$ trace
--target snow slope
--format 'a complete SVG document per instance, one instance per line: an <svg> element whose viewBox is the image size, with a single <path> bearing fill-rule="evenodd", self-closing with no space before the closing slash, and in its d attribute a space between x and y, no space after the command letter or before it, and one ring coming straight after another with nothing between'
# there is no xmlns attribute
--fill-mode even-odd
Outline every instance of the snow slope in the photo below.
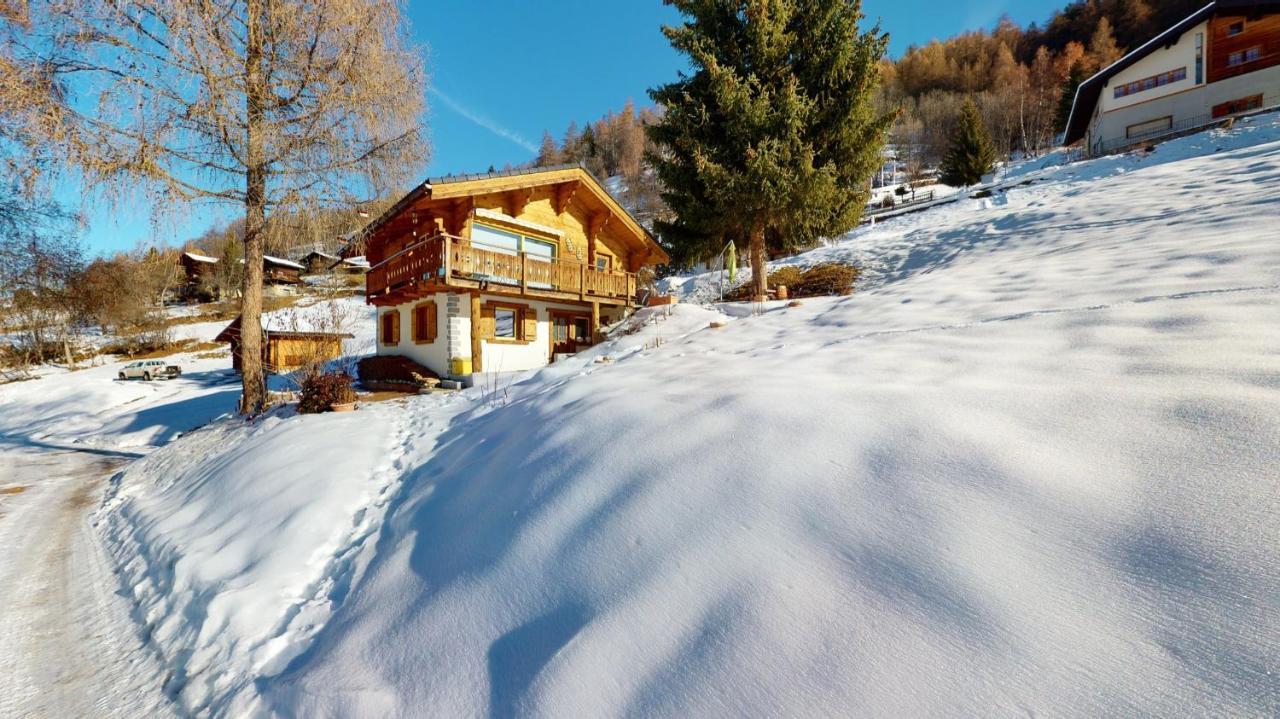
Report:
<svg viewBox="0 0 1280 719"><path fill-rule="evenodd" d="M1280 122L1273 116L1161 146L1151 158L1121 157L1038 171L1008 193L878 224L792 262L841 256L868 268L858 295L751 313L686 306L644 313L613 342L512 383L496 380L444 404L430 398L359 415L367 431L288 416L215 454L168 483L159 463L202 454L202 430L157 453L120 479L132 509L108 508L114 538L135 526L140 564L174 569L141 597L158 608L166 652L229 660L184 694L188 706L217 713L293 716L1072 716L1277 715L1280 711L1280 238ZM296 562L315 572L326 557L359 556L355 570L320 570L340 591L303 592L274 576ZM369 496L381 524L316 542L301 527L347 514ZM251 485L243 476L263 455L302 446L295 471L258 473L255 491L278 499L219 505ZM359 468L328 470L344 436L390 450ZM305 627L247 619L249 610L283 617L300 602L318 613ZM178 608L229 606L214 619Z"/></svg>

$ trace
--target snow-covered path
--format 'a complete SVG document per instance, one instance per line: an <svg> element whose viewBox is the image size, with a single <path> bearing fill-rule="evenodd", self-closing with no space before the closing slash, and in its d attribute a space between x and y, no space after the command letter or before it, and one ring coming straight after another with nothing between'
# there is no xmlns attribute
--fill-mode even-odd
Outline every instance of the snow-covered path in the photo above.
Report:
<svg viewBox="0 0 1280 719"><path fill-rule="evenodd" d="M129 454L106 451L20 451L0 454L0 512L0 589L0 717L152 717L173 715L161 688L162 674L136 635L128 603L118 594L115 576L90 523L90 515L99 502L106 478L129 459Z"/></svg>

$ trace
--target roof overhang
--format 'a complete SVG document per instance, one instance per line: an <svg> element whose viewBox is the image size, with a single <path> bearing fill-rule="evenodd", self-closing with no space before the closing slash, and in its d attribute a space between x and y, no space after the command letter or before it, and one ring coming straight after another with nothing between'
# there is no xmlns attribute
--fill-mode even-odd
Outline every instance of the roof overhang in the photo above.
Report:
<svg viewBox="0 0 1280 719"><path fill-rule="evenodd" d="M625 227L635 249L642 251L646 257L645 264L659 264L669 262L670 258L647 229L588 171L580 165L563 165L554 167L429 179L413 189L364 229L361 234L367 238L375 238L380 230L420 202L458 199L538 187L576 182L592 196L600 206Z"/></svg>
<svg viewBox="0 0 1280 719"><path fill-rule="evenodd" d="M1253 12L1269 10L1280 10L1280 1L1260 2L1256 0L1216 0L1194 13L1083 82L1078 88L1066 129L1064 143L1070 145L1082 139L1085 135L1104 88L1114 76L1127 69L1154 52L1177 43L1184 33L1220 12Z"/></svg>

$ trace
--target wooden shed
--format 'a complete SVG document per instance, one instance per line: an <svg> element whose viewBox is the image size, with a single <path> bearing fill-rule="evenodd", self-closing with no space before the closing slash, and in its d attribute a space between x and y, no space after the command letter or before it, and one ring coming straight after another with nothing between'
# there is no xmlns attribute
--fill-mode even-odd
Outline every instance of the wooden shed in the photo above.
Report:
<svg viewBox="0 0 1280 719"><path fill-rule="evenodd" d="M264 366L269 373L283 374L297 370L309 365L335 359L343 355L342 340L353 338L352 334L314 331L289 331L268 329L264 330L263 357ZM237 316L214 340L230 344L233 368L238 372L242 370L240 354L242 318Z"/></svg>

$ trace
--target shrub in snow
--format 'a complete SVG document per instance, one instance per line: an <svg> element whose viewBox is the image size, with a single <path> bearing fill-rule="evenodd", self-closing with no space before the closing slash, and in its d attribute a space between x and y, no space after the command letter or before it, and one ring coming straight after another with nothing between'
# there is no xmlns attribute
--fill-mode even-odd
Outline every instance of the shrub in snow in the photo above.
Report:
<svg viewBox="0 0 1280 719"><path fill-rule="evenodd" d="M330 411L335 404L347 404L355 401L356 395L352 386L353 378L345 373L328 373L309 376L302 382L299 412L304 414Z"/></svg>
<svg viewBox="0 0 1280 719"><path fill-rule="evenodd" d="M797 283L788 286L793 297L806 297L840 295L852 294L854 284L859 274L858 268L852 265L840 263L823 263L806 270Z"/></svg>

